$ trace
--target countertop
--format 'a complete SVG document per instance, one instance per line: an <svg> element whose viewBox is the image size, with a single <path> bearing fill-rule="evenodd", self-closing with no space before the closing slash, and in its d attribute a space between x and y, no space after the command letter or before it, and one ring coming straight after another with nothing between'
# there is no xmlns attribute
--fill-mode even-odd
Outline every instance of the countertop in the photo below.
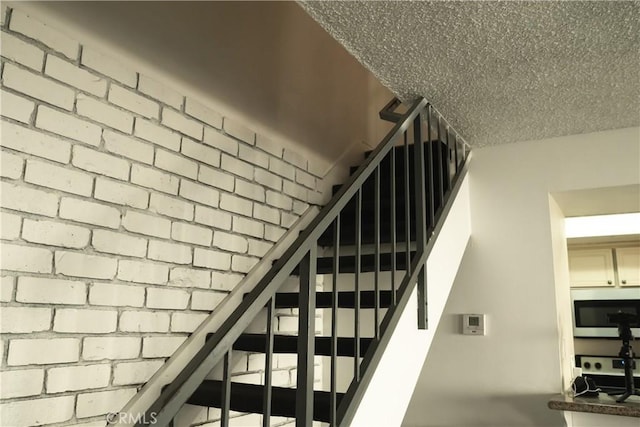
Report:
<svg viewBox="0 0 640 427"><path fill-rule="evenodd" d="M609 396L605 393L600 393L598 397L574 397L570 394L566 395L557 395L551 398L548 403L548 407L552 409L567 411L582 412L632 417L636 417L640 418L640 396L630 396L624 403L617 403L615 400L616 396Z"/></svg>

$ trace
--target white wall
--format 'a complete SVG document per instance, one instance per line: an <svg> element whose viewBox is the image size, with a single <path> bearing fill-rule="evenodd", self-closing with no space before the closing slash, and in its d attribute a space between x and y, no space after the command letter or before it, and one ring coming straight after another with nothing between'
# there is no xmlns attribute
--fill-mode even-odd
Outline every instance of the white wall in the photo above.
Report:
<svg viewBox="0 0 640 427"><path fill-rule="evenodd" d="M403 423L407 426L544 426L563 425L562 413L546 409L548 396L562 391L561 346L557 310L570 310L567 304L556 300L552 234L549 194L554 192L640 183L640 128L630 128L491 147L475 150L470 172L472 223L473 235L451 294L429 355L421 372L419 381ZM484 337L460 335L460 318L461 313L485 313L488 318L488 335ZM568 294L568 283L557 283L563 287ZM563 335L564 341L572 337Z"/></svg>

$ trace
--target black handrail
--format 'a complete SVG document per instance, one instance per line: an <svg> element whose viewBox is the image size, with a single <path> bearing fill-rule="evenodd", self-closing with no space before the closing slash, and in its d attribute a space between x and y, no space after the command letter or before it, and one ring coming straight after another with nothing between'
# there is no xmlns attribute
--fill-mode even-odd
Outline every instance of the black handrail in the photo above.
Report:
<svg viewBox="0 0 640 427"><path fill-rule="evenodd" d="M354 415L355 407L372 375L372 369L389 339L388 328L393 326L407 301L411 289L417 282L419 289L419 327L426 328L426 258L433 239L429 240L429 232L435 234L451 202L455 187L448 172L446 194L443 179L449 168L450 149L447 149L446 172L443 167L440 143L436 144L435 163L431 145L432 121L437 120L438 137L441 133L441 115L422 97L414 102L405 114L392 112L401 104L397 100L391 101L380 115L397 122L395 126L325 207L222 325L149 408L143 420L154 418L155 425L168 425L180 408L196 390L211 370L224 360L225 372L224 378L223 421L228 422L231 389L228 369L232 345L267 304L269 308L267 352L273 353L273 329L272 324L275 294L296 267L300 265L300 299L296 420L297 426L309 426L313 417L313 384L315 329L315 283L318 239L333 223L335 249L332 326L331 375L331 425L342 425ZM395 177L391 177L392 217L392 305L379 325L378 312L380 306L378 284L380 265L380 165L390 152L392 172L395 167L395 142L401 136L404 140L404 175L406 266L407 272L396 290L395 281L396 264L395 193ZM346 394L338 402L335 369L337 347L337 297L335 277L339 271L340 214L352 199L356 199L356 225L354 365L354 379ZM364 358L360 363L359 291L361 247L362 187L372 174L375 178L375 257L376 261L375 296L375 337ZM429 165L437 164L439 212L434 211L435 201L431 190L427 200L425 185L432 190L435 178L433 168L429 166L429 173L425 173L423 128L426 124L428 140L426 152ZM457 149L458 138L454 130L456 149L454 182L463 173L467 150L462 150L460 170ZM408 133L411 129L414 142L414 178L409 177ZM272 387L269 373L265 381L264 409L265 417L269 416ZM410 249L410 222L415 222L417 247L414 255ZM410 211L410 182L414 182L415 216ZM270 353L266 358L265 370L270 371L271 357ZM452 129L445 125L447 136Z"/></svg>

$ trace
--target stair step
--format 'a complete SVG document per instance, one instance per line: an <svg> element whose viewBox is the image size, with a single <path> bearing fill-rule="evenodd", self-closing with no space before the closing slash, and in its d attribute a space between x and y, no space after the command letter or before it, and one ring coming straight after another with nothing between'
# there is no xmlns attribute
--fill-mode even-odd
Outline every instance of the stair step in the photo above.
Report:
<svg viewBox="0 0 640 427"><path fill-rule="evenodd" d="M353 255L340 256L339 263L339 273L355 273L356 269L355 267L356 257ZM317 274L333 274L333 257L319 257L317 260ZM361 272L371 272L375 271L375 254L361 255ZM392 259L392 253L380 253L380 271L391 271L392 267L391 263ZM396 252L396 271L406 270L406 252ZM299 275L299 266L293 270L292 275ZM411 251L410 258L415 255L415 251Z"/></svg>
<svg viewBox="0 0 640 427"><path fill-rule="evenodd" d="M263 408L262 404L264 391L264 387L259 385L231 382L230 410L247 413L263 413ZM223 383L217 380L205 380L185 403L201 406L220 408ZM271 415L295 418L296 402L296 388L272 387ZM317 421L330 422L330 392L314 391L314 398L313 419ZM338 393L337 398L339 403L344 394Z"/></svg>
<svg viewBox="0 0 640 427"><path fill-rule="evenodd" d="M275 306L277 309L283 308L299 308L299 294L294 292L289 293L276 293ZM342 291L338 293L338 308L355 308L355 292ZM375 308L375 291L360 291L360 308L368 309ZM332 292L316 292L316 308L332 308ZM391 306L391 299L392 295L391 291L379 291L379 302L380 308L387 308Z"/></svg>
<svg viewBox="0 0 640 427"><path fill-rule="evenodd" d="M247 333L241 335L232 346L234 350L250 352L258 352L262 353L266 352L266 334L251 334ZM274 335L274 353L278 353L297 354L298 336L292 335ZM355 339L351 337L338 337L337 356L354 357L354 350ZM331 337L315 337L315 355L324 356L331 356ZM373 340L373 338L360 338L360 356L362 357ZM214 334L208 334L207 339L211 338Z"/></svg>

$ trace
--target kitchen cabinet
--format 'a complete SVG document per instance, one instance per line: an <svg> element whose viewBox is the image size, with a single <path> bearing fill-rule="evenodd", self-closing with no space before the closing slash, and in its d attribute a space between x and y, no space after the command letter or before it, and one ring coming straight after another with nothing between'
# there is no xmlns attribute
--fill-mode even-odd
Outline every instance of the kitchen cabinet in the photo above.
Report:
<svg viewBox="0 0 640 427"><path fill-rule="evenodd" d="M598 287L607 286L614 286L615 276L613 258L613 252L609 247L602 249L580 249L570 250L568 255L571 287L587 287L594 286Z"/></svg>
<svg viewBox="0 0 640 427"><path fill-rule="evenodd" d="M617 264L619 281L621 286L640 286L640 248L636 247L630 247L628 248L620 248L616 249Z"/></svg>
<svg viewBox="0 0 640 427"><path fill-rule="evenodd" d="M640 247L609 247L595 248L571 248L568 253L570 276L570 287L611 287L640 286Z"/></svg>

